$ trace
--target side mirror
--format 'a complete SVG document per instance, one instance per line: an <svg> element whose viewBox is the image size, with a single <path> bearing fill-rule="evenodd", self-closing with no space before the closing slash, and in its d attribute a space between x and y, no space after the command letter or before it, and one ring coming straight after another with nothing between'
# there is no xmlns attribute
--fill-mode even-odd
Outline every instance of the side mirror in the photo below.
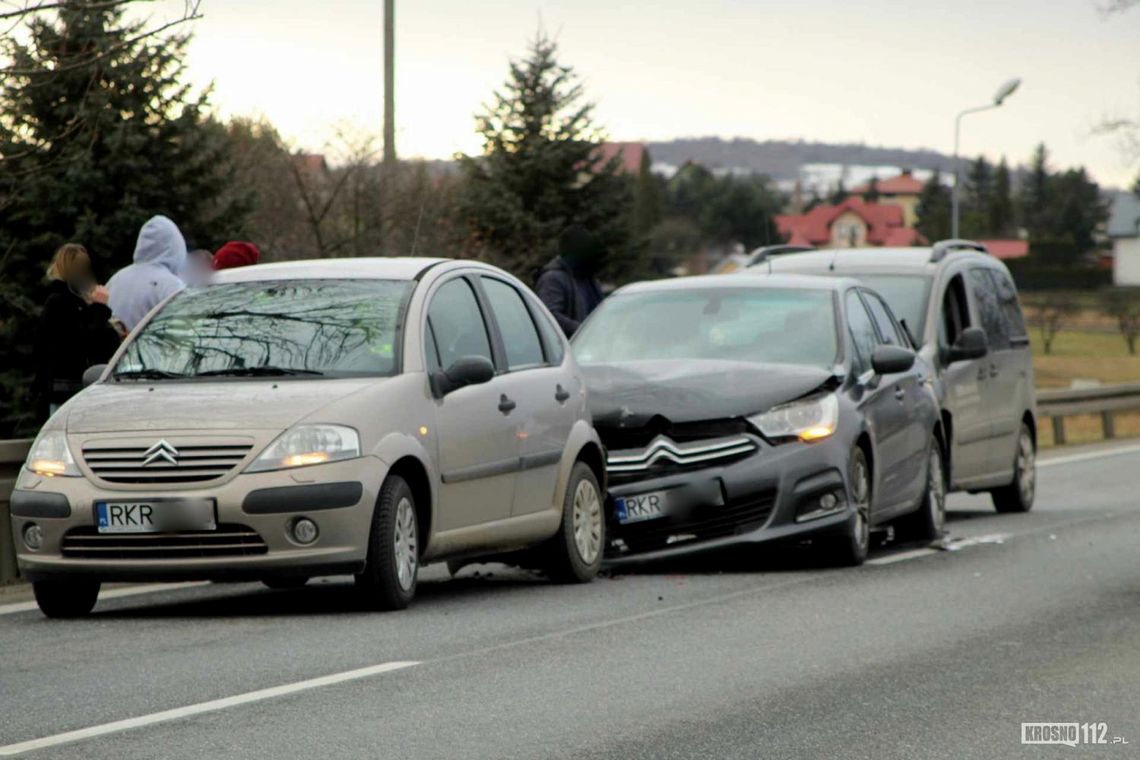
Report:
<svg viewBox="0 0 1140 760"><path fill-rule="evenodd" d="M977 359L986 355L988 351L988 344L986 335L983 329L978 327L972 327L964 329L957 341L947 351L946 364L967 360Z"/></svg>
<svg viewBox="0 0 1140 760"><path fill-rule="evenodd" d="M107 368L107 364L104 363L91 366L86 369L82 375L82 385L86 387L91 385L98 381Z"/></svg>
<svg viewBox="0 0 1140 760"><path fill-rule="evenodd" d="M465 386L485 383L491 380L495 374L494 366L487 358L480 356L466 356L458 358L447 370L433 372L432 381L436 395L440 397Z"/></svg>
<svg viewBox="0 0 1140 760"><path fill-rule="evenodd" d="M893 345L880 345L873 350L871 364L876 375L886 375L904 372L912 368L915 362L915 353L908 349Z"/></svg>

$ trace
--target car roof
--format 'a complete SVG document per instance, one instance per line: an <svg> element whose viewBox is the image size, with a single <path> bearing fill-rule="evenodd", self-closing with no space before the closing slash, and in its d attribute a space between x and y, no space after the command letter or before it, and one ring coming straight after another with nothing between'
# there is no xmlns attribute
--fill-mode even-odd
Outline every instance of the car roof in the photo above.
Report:
<svg viewBox="0 0 1140 760"><path fill-rule="evenodd" d="M311 279L367 279L414 280L427 269L450 260L441 258L407 257L366 257L362 258L339 258L303 260L261 264L224 270L214 273L213 283L248 282L270 280Z"/></svg>
<svg viewBox="0 0 1140 760"><path fill-rule="evenodd" d="M809 274L767 275L767 268L757 268L762 271L750 271L725 274L690 276L640 282L622 287L616 294L623 294L693 289L722 288L771 288L824 290L833 291L859 284L854 279L838 277L821 277Z"/></svg>
<svg viewBox="0 0 1140 760"><path fill-rule="evenodd" d="M909 247L885 248L831 249L774 256L750 268L750 271L768 272L768 261L774 273L817 273L841 275L845 272L868 272L910 274L934 274L940 267L963 258L975 258L981 261L997 262L992 256L977 251L965 250L950 251L936 263L931 261L933 251L932 247Z"/></svg>

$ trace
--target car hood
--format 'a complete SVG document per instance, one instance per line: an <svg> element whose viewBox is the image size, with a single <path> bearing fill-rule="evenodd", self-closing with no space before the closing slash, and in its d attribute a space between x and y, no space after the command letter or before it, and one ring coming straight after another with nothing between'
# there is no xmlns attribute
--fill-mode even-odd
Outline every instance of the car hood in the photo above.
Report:
<svg viewBox="0 0 1140 760"><path fill-rule="evenodd" d="M742 417L800 397L824 385L834 374L828 370L796 365L762 364L728 361L657 360L583 366L591 411L596 425L630 428L646 425L653 417L662 417L674 423Z"/></svg>
<svg viewBox="0 0 1140 760"><path fill-rule="evenodd" d="M221 381L105 382L90 386L68 403L66 427L68 433L80 434L148 430L227 431L261 429L285 429L331 403L382 381L375 378L360 379L312 380L235 380Z"/></svg>

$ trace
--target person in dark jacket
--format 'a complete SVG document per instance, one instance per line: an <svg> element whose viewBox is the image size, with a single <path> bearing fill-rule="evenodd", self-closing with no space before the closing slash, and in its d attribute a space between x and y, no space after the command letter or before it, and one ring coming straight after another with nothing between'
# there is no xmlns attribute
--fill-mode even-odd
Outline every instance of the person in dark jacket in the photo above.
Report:
<svg viewBox="0 0 1140 760"><path fill-rule="evenodd" d="M582 322L599 304L603 297L601 287L596 276L603 259L603 249L601 243L595 235L579 225L571 225L561 235L559 241L559 254L541 270L534 291L551 312L566 335L571 336Z"/></svg>
<svg viewBox="0 0 1140 760"><path fill-rule="evenodd" d="M49 292L41 312L36 339L36 355L37 367L35 385L38 420L45 421L63 403L82 388L82 375L89 366L108 361L121 342L120 335L112 325L107 290L94 279L87 250L81 245L69 242L56 251L47 272Z"/></svg>

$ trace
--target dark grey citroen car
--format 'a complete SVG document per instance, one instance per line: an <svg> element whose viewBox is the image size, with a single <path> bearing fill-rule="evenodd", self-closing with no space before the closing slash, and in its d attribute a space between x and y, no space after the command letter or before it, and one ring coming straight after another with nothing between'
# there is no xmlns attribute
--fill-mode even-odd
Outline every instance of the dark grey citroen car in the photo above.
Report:
<svg viewBox="0 0 1140 760"><path fill-rule="evenodd" d="M585 373L594 424L608 450L609 499L606 556L614 564L774 540L812 537L837 564L860 564L867 555L870 529L892 521L912 537L930 539L941 534L944 516L944 440L925 362L917 361L904 331L877 295L852 280L801 276L733 275L684 278L626 286L609 297L575 335L572 346Z"/></svg>

